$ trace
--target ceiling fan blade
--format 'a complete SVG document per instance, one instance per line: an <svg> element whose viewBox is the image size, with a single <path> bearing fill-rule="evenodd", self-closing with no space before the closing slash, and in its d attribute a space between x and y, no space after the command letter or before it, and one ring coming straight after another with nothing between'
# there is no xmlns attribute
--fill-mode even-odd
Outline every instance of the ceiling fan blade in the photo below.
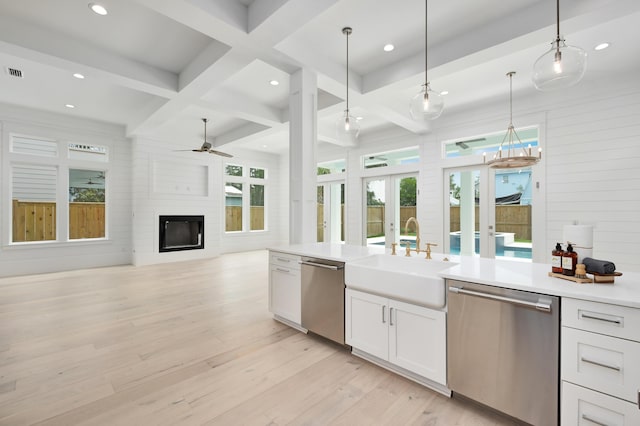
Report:
<svg viewBox="0 0 640 426"><path fill-rule="evenodd" d="M183 149L181 150L172 150L172 152L180 152L193 151L195 150L189 149Z"/></svg>
<svg viewBox="0 0 640 426"><path fill-rule="evenodd" d="M220 151L212 149L209 149L208 152L214 154L225 157L230 158L234 157L233 156L233 155Z"/></svg>

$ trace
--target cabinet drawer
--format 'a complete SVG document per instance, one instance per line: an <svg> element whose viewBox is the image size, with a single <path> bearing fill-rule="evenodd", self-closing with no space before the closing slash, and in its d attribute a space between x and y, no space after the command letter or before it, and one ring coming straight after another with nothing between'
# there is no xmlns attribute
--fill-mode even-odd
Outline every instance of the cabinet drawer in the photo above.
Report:
<svg viewBox="0 0 640 426"><path fill-rule="evenodd" d="M562 382L561 426L573 426L578 425L591 426L595 425L618 426L630 426L640 424L640 411L637 406L628 402L579 386L566 382Z"/></svg>
<svg viewBox="0 0 640 426"><path fill-rule="evenodd" d="M566 327L562 327L562 336L561 373L562 379L601 392L638 404L640 382L640 343L616 338Z"/></svg>
<svg viewBox="0 0 640 426"><path fill-rule="evenodd" d="M602 303L566 298L562 298L562 325L595 332L636 341L640 341L640 309L626 307Z"/></svg>
<svg viewBox="0 0 640 426"><path fill-rule="evenodd" d="M281 267L287 269L294 269L299 270L301 257L299 256L277 252L270 252L270 265L275 266Z"/></svg>

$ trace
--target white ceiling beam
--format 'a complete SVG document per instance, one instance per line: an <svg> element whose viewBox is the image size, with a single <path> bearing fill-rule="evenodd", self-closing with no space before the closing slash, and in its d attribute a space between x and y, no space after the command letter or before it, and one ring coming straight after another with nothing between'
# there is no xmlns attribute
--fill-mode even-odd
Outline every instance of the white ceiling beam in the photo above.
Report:
<svg viewBox="0 0 640 426"><path fill-rule="evenodd" d="M438 77L439 67L446 65L446 72L453 72L513 53L515 50L527 47L539 40L541 47L548 46L555 34L555 8L551 8L544 2L538 2L509 16L498 23L494 22L461 35L444 43L429 47L429 61L430 81ZM582 30L609 20L640 10L640 2L633 0L565 0L562 4L562 27L565 31L569 25L572 31ZM424 51L416 55L408 57L371 72L362 77L362 93L366 94L392 86L406 83L406 80L420 78L420 84L424 84ZM548 36L545 40L540 37L542 33L546 34L548 29ZM433 67L435 74L430 74ZM614 2L616 7L611 7ZM522 44L526 40L528 44Z"/></svg>
<svg viewBox="0 0 640 426"><path fill-rule="evenodd" d="M9 20L0 16L0 50L5 53L65 70L71 73L80 72L90 75L98 75L105 80L131 89L166 98L171 98L176 95L178 86L178 76L173 73L143 64L133 60L112 54L62 34L49 31L14 19Z"/></svg>
<svg viewBox="0 0 640 426"><path fill-rule="evenodd" d="M207 67L200 64L197 66L202 69L201 73L193 76L189 82L168 102L156 111L152 112L145 120L144 118L135 122L130 122L127 128L128 137L137 134L144 134L150 132L155 128L169 120L173 115L188 107L189 105L200 102L202 97L219 85L225 80L249 64L253 59L232 49L228 51Z"/></svg>
<svg viewBox="0 0 640 426"><path fill-rule="evenodd" d="M213 64L221 59L231 48L231 47L217 41L213 40L205 49L201 51L195 59L191 61L185 69L179 73L179 88L180 90L186 87L191 83Z"/></svg>
<svg viewBox="0 0 640 426"><path fill-rule="evenodd" d="M207 97L194 103L200 107L217 110L227 115L229 115L266 126L272 127L283 123L283 111L257 102L253 99L242 94L221 88L217 88L206 96Z"/></svg>
<svg viewBox="0 0 640 426"><path fill-rule="evenodd" d="M248 123L224 133L216 136L213 140L214 147L220 147L226 144L237 141L242 141L242 139L255 135L259 134L264 131L271 128L264 126L257 123Z"/></svg>

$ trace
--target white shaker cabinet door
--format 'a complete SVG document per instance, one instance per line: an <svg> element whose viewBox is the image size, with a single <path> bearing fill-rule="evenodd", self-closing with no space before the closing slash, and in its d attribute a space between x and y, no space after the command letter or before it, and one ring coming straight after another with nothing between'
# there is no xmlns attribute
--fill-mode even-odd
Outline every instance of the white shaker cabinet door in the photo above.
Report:
<svg viewBox="0 0 640 426"><path fill-rule="evenodd" d="M272 313L291 321L297 324L301 324L301 274L299 269L281 266L272 264L270 267L269 288L269 306Z"/></svg>
<svg viewBox="0 0 640 426"><path fill-rule="evenodd" d="M384 360L388 360L388 336L389 304L388 299L350 289L346 289L345 306L345 339L347 344L362 351Z"/></svg>
<svg viewBox="0 0 640 426"><path fill-rule="evenodd" d="M408 370L446 386L446 314L441 311L436 311L426 308L397 301L391 300L389 306L389 361Z"/></svg>
<svg viewBox="0 0 640 426"><path fill-rule="evenodd" d="M562 382L561 426L591 426L596 425L619 426L633 426L640 425L640 411L637 405L608 395L566 382Z"/></svg>

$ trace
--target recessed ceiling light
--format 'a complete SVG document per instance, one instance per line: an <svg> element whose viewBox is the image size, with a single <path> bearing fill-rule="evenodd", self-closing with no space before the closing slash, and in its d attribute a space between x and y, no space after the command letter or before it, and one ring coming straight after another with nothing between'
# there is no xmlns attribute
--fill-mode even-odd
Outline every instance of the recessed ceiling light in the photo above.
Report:
<svg viewBox="0 0 640 426"><path fill-rule="evenodd" d="M394 45L389 43L384 46L383 49L385 52L389 52L393 51L395 47Z"/></svg>
<svg viewBox="0 0 640 426"><path fill-rule="evenodd" d="M598 51L603 50L609 47L610 45L609 43L605 42L599 44L594 47L594 50Z"/></svg>
<svg viewBox="0 0 640 426"><path fill-rule="evenodd" d="M105 7L99 4L95 3L89 3L88 5L91 10L95 13L102 16L109 14Z"/></svg>
<svg viewBox="0 0 640 426"><path fill-rule="evenodd" d="M83 74L79 73L74 73L73 76L74 77L78 79L83 79L86 77Z"/></svg>
<svg viewBox="0 0 640 426"><path fill-rule="evenodd" d="M364 117L360 116L356 117L356 120L363 120Z"/></svg>
<svg viewBox="0 0 640 426"><path fill-rule="evenodd" d="M268 83L270 83L270 85L274 86L278 86L280 84L279 81L275 80L272 80Z"/></svg>
<svg viewBox="0 0 640 426"><path fill-rule="evenodd" d="M75 105L71 104L65 104L65 107L72 109L75 108Z"/></svg>
<svg viewBox="0 0 640 426"><path fill-rule="evenodd" d="M440 94L443 95L448 95L449 93L449 92L445 90L446 91L441 91Z"/></svg>
<svg viewBox="0 0 640 426"><path fill-rule="evenodd" d="M263 148L268 148L268 145L263 145Z"/></svg>

